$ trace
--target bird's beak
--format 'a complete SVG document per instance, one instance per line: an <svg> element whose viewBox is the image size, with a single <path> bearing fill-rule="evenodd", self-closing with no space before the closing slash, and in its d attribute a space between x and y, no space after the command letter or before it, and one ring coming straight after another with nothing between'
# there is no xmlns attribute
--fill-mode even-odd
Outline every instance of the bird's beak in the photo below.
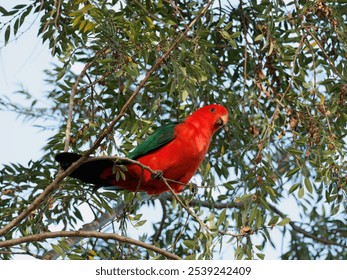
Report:
<svg viewBox="0 0 347 280"><path fill-rule="evenodd" d="M225 125L226 125L226 124L228 120L228 115L223 115L217 120L216 124L220 126L221 127Z"/></svg>

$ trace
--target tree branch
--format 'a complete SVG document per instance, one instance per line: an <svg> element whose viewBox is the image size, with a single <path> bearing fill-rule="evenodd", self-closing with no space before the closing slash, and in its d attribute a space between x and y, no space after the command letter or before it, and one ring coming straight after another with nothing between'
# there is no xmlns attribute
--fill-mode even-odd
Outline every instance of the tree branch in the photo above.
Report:
<svg viewBox="0 0 347 280"><path fill-rule="evenodd" d="M107 224L111 222L119 216L124 210L125 205L126 204L122 203L115 207L112 212L107 212L103 213L97 218L91 222L83 225L78 231L88 231L99 230ZM199 206L218 209L231 208L239 208L243 207L243 202L231 202L227 204L218 202L212 204L211 202L207 201L202 201L198 199L192 199L189 203L190 206ZM170 193L165 194L159 197L159 198L163 208L163 217L158 231L154 234L153 241L157 241L162 230L163 222L166 216L164 212L165 212L165 206L164 202L167 201L172 202L174 196ZM145 169L150 169L148 170L153 173L156 172L138 162L130 159L125 158L113 157L96 157L86 160L89 161L96 160L101 158L105 158L114 160L119 159L125 160L132 163L138 164ZM80 241L84 237L70 237L64 240L71 248ZM57 252L53 250L49 250L43 257L45 259L57 259L59 256Z"/></svg>
<svg viewBox="0 0 347 280"><path fill-rule="evenodd" d="M179 183L180 184L184 185L186 184L167 178L162 177L157 180L162 180L165 185L167 188L171 193L171 194L176 200L187 212L190 215L200 224L201 228L203 228L209 230L208 226L193 212L191 210L187 204L186 206L174 191L169 184L169 182ZM154 170L138 161L123 157L113 156L102 156L100 157L95 157L89 158L85 161L88 162L93 161L101 159L108 159L116 161L119 160L138 165L143 169L141 170L146 170L150 172L153 176L157 174L157 170Z"/></svg>
<svg viewBox="0 0 347 280"><path fill-rule="evenodd" d="M102 213L99 217L95 219L91 222L83 225L79 230L80 231L90 231L99 230L111 222L123 212L125 205L126 204L122 203L121 204L115 207L112 212L108 212ZM75 237L70 237L65 239L64 241L68 244L70 248L72 247L80 241L84 237L80 236L73 236ZM56 251L52 250L51 250L44 254L43 259L56 259L60 256L59 255Z"/></svg>
<svg viewBox="0 0 347 280"><path fill-rule="evenodd" d="M9 247L23 243L34 242L45 240L50 238L67 237L97 238L107 240L112 239L124 243L135 245L153 251L166 257L170 259L180 260L181 258L176 255L166 251L153 245L145 243L141 241L133 239L129 237L121 236L117 234L113 233L104 233L96 231L58 231L54 232L44 232L39 234L35 234L31 235L4 241L0 241L0 247Z"/></svg>
<svg viewBox="0 0 347 280"><path fill-rule="evenodd" d="M307 231L296 225L294 221L290 221L289 224L295 231L304 235L304 236L323 244L328 245L334 245L339 246L345 248L347 248L345 245L334 242L325 238L321 238ZM238 208L243 207L243 203L241 202L219 203L211 204L210 202L206 201L202 201L195 199L194 199L189 203L192 205L200 205L204 207L209 207L207 208L213 207L217 209L232 208ZM273 205L269 203L268 204L271 210L282 218L284 218L288 216L282 212Z"/></svg>
<svg viewBox="0 0 347 280"><path fill-rule="evenodd" d="M290 221L289 224L295 231L304 235L304 236L323 244L328 245L334 245L339 246L345 248L347 248L347 246L342 244L339 244L330 240L329 240L326 238L321 238L311 233L296 225L294 221ZM271 204L269 204L270 209L275 213L277 214L282 218L288 217L287 216L273 205Z"/></svg>

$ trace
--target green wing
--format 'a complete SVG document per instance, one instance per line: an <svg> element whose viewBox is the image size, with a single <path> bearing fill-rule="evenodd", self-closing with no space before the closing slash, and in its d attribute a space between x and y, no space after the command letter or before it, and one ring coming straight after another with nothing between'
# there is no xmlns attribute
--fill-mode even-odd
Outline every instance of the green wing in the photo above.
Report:
<svg viewBox="0 0 347 280"><path fill-rule="evenodd" d="M137 158L146 154L162 146L171 141L175 138L174 131L175 126L179 123L169 123L169 124L162 126L146 139L136 148L131 152L129 153L128 158L133 159L137 159Z"/></svg>

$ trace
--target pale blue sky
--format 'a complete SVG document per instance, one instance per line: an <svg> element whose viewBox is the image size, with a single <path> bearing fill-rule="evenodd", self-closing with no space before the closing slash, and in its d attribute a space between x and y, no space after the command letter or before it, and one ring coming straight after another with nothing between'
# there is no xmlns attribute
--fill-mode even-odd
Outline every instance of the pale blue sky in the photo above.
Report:
<svg viewBox="0 0 347 280"><path fill-rule="evenodd" d="M51 67L52 59L48 47L41 44L41 40L36 37L38 29L38 23L35 23L17 39L12 39L5 48L3 37L0 37L0 96L6 95L17 102L26 102L22 97L14 92L23 88L39 99L44 100L45 92L48 88L44 81L45 76L43 71ZM18 162L25 164L31 159L38 159L42 153L41 149L50 133L46 132L42 132L37 128L33 127L34 123L30 121L23 122L15 113L0 111L0 129L2 137L0 139L0 164L12 162ZM1 3L6 9L24 1L12 0ZM23 32L29 26L28 22L24 24ZM34 21L34 17L28 17L30 23ZM2 18L1 20L8 20L8 18Z"/></svg>

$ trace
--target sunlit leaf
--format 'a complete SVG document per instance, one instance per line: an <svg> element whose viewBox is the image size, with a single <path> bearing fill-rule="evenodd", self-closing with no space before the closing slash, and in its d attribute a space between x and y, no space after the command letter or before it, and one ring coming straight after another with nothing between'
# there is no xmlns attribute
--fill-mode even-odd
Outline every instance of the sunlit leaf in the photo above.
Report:
<svg viewBox="0 0 347 280"><path fill-rule="evenodd" d="M279 222L276 224L279 226L284 226L288 224L291 220L290 218L285 218L283 219Z"/></svg>

